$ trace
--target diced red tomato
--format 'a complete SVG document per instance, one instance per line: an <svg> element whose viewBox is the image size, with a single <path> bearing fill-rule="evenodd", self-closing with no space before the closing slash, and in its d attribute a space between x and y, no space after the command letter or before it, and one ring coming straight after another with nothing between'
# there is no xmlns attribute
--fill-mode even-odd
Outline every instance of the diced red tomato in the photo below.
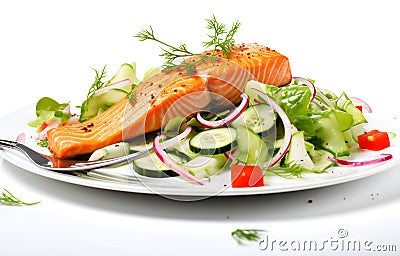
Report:
<svg viewBox="0 0 400 256"><path fill-rule="evenodd" d="M247 166L240 165L234 164L236 165L232 165L231 172L231 177L232 187L236 188L245 187L255 187L264 186L263 174L262 170L260 166L253 166L245 165Z"/></svg>
<svg viewBox="0 0 400 256"><path fill-rule="evenodd" d="M47 122L43 122L39 128L37 130L38 133L42 132L48 125Z"/></svg>
<svg viewBox="0 0 400 256"><path fill-rule="evenodd" d="M363 149L378 151L384 149L390 146L390 140L387 132L383 132L376 130L372 130L368 132L360 135L359 134L358 139L359 146L362 150Z"/></svg>
<svg viewBox="0 0 400 256"><path fill-rule="evenodd" d="M361 105L357 106L359 105L356 106L354 106L362 112L363 110L362 106Z"/></svg>

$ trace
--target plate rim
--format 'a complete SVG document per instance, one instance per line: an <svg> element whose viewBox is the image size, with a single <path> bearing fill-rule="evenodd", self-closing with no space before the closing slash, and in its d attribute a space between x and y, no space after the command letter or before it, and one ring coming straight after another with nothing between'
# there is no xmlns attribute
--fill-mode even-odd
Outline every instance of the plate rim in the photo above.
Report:
<svg viewBox="0 0 400 256"><path fill-rule="evenodd" d="M121 182L90 179L72 175L50 171L37 167L20 153L11 152L7 149L0 150L0 156L5 160L11 164L31 173L62 182L83 186L101 189L116 191L158 195L185 196L189 197L194 196L239 196L250 195L269 194L300 191L317 188L332 186L357 180L377 174L390 169L397 165L400 160L400 154L394 154L396 146L391 145L393 159L378 164L360 167L333 167L329 169L330 171L320 174L311 173L306 175L312 177L322 177L321 175L328 175L335 170L339 171L348 168L355 168L352 173L343 175L337 175L328 179L319 180L312 182L299 183L294 186L283 187L279 186L275 187L268 185L262 187L242 188L233 188L229 185L216 193L205 190L192 189L188 191L187 188L178 187L174 188L168 187L162 189L158 188L156 192L139 182L140 186L135 186L135 184L130 182ZM15 116L19 116L18 122L28 121L16 114L23 112L26 116L28 108L33 109L31 104L13 112L0 118L0 122L4 123L5 119L9 123ZM5 136L9 138L11 135L3 135L5 129L0 128L1 137ZM297 180L303 178L294 178Z"/></svg>

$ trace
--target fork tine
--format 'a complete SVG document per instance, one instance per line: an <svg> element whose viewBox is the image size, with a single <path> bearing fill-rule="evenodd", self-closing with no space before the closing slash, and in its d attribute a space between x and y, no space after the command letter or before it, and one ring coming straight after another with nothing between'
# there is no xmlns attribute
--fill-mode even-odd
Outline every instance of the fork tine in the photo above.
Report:
<svg viewBox="0 0 400 256"><path fill-rule="evenodd" d="M12 141L0 139L0 146L11 148L15 147L18 143L19 142L13 141Z"/></svg>
<svg viewBox="0 0 400 256"><path fill-rule="evenodd" d="M80 162L73 165L71 167L81 168L84 167L89 167L94 169L108 166L115 165L130 161L135 160L144 156L149 153L153 149L148 149L146 150L127 155L115 158L112 158L103 160L84 162Z"/></svg>
<svg viewBox="0 0 400 256"><path fill-rule="evenodd" d="M82 171L116 165L126 162L134 160L144 156L150 152L152 148L139 152L115 158L108 159L95 161L74 160L70 159L60 159L50 156L41 154L26 146L16 141L12 141L0 139L0 147L4 147L9 148L16 149L21 152L27 157L36 165L40 167L48 170L57 171Z"/></svg>

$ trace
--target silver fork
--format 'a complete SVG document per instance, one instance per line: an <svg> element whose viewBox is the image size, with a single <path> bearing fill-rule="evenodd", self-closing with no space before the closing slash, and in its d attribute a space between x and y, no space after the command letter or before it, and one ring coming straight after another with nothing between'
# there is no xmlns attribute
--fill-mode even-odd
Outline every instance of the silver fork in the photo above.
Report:
<svg viewBox="0 0 400 256"><path fill-rule="evenodd" d="M33 163L37 166L48 170L61 172L82 171L89 170L126 163L133 160L140 158L144 156L153 150L152 148L139 152L115 158L108 159L95 161L77 160L63 159L57 158L39 153L30 148L25 145L15 141L4 140L0 139L0 148L8 148L17 150L21 152Z"/></svg>

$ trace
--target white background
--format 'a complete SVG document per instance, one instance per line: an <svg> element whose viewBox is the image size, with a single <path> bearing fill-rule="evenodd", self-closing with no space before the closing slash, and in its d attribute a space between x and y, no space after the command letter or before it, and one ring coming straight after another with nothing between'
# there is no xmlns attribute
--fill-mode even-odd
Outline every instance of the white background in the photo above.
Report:
<svg viewBox="0 0 400 256"><path fill-rule="evenodd" d="M202 51L201 42L206 39L205 19L214 14L220 21L229 24L238 19L242 24L236 38L237 42L256 42L269 46L290 58L293 75L314 78L319 86L338 92L345 90L351 95L366 99L377 113L389 113L393 116L398 115L398 73L400 55L398 29L400 22L396 1L177 1L75 1L0 1L0 118L36 101L41 97L49 96L61 101L71 101L78 105L83 100L94 77L93 68L101 69L106 63L110 76L122 63L136 61L140 77L150 67L159 66L162 62L158 46L151 42L140 42L132 36L151 25L159 37L174 44L186 43L190 50ZM383 244L396 244L400 252L400 210L399 167L369 178L337 186L292 193L272 195L208 199L203 201L187 203L173 201L156 196L108 191L83 187L52 180L32 174L3 161L0 165L0 187L6 187L26 201L41 200L41 204L30 207L13 207L0 205L0 255L265 255L271 252L258 250L256 243L246 247L238 246L229 234L237 228L256 228L268 230L269 238L279 240L323 240L337 238L338 229L348 229L349 239L369 240ZM0 125L7 126L7 120L3 119Z"/></svg>

